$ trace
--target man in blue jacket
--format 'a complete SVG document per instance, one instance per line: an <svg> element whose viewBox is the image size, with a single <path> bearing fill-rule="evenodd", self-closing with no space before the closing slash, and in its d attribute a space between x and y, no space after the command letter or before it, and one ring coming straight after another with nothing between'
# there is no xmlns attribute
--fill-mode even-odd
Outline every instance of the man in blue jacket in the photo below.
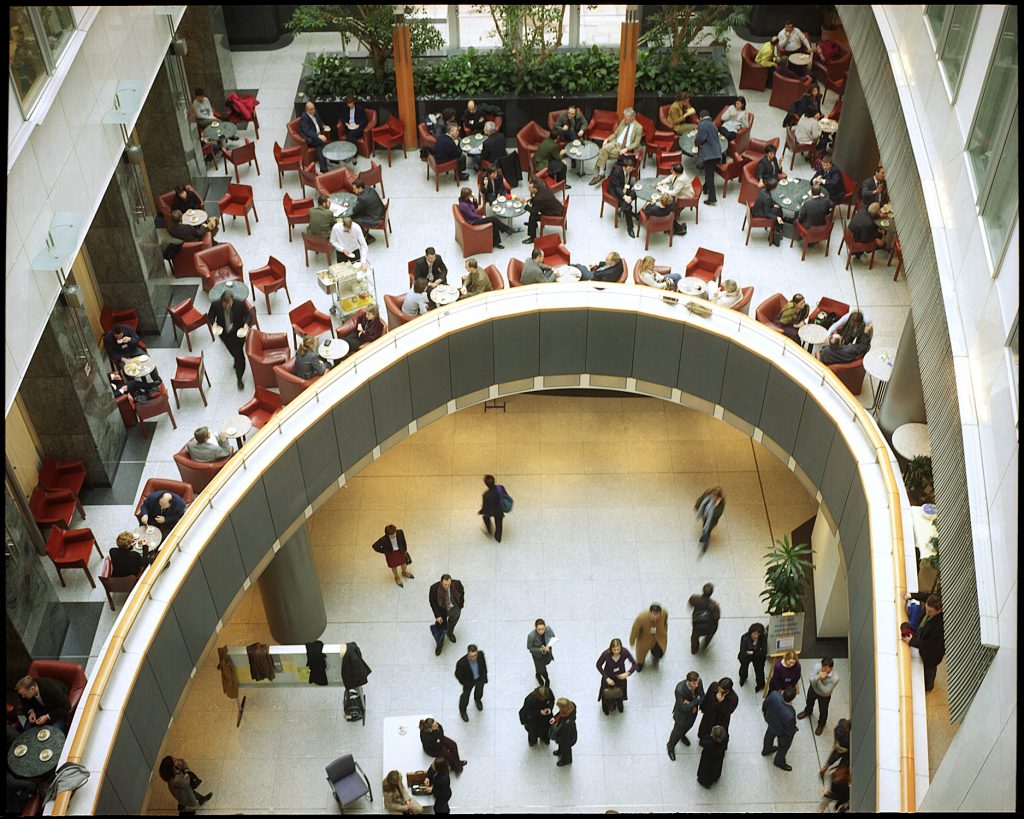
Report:
<svg viewBox="0 0 1024 819"><path fill-rule="evenodd" d="M453 123L448 126L448 131L437 138L435 146L428 149L438 164L458 159L459 180L464 181L468 179L468 174L464 173L466 165L466 158L457 141L459 137L459 126Z"/></svg>
<svg viewBox="0 0 1024 819"><path fill-rule="evenodd" d="M703 167L705 172L704 187L704 192L707 198L703 202L707 205L717 205L715 178L715 168L722 160L722 153L718 131L707 110L702 110L695 137L695 145L697 149L697 165Z"/></svg>
<svg viewBox="0 0 1024 819"><path fill-rule="evenodd" d="M793 767L786 763L786 754L798 729L795 710L791 704L796 697L797 692L795 686L789 686L783 691L773 690L765 700L762 709L767 726L763 745L762 756L775 755L774 766L789 772Z"/></svg>
<svg viewBox="0 0 1024 819"><path fill-rule="evenodd" d="M307 101L304 112L300 118L299 125L299 130L307 145L315 149L320 172L324 174L328 169L327 160L323 153L323 149L329 141L329 127L323 123L312 101Z"/></svg>

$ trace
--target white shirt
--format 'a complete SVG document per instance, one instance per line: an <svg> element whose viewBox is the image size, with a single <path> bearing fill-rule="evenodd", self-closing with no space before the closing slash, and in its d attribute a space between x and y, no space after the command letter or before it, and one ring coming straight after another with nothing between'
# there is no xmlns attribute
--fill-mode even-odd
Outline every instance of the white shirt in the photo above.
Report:
<svg viewBox="0 0 1024 819"><path fill-rule="evenodd" d="M736 133L740 130L748 125L750 113L745 110L738 109L735 105L730 105L723 114L722 122L722 126L731 132Z"/></svg>
<svg viewBox="0 0 1024 819"><path fill-rule="evenodd" d="M806 144L817 143L821 135L821 127L820 123L817 119L812 117L802 116L794 130L794 134L796 139L799 144Z"/></svg>
<svg viewBox="0 0 1024 819"><path fill-rule="evenodd" d="M396 536L388 536L391 544L391 551L398 551L399 549L398 541Z"/></svg>
<svg viewBox="0 0 1024 819"><path fill-rule="evenodd" d="M208 97L204 97L201 102L198 98L193 100L192 107L198 119L213 119L213 109Z"/></svg>
<svg viewBox="0 0 1024 819"><path fill-rule="evenodd" d="M427 292L417 293L411 288L407 293L403 302L402 310L405 315L414 316L422 315L428 312Z"/></svg>
<svg viewBox="0 0 1024 819"><path fill-rule="evenodd" d="M797 50L802 46L810 50L810 44L807 38L801 30L794 26L791 34L787 35L784 27L778 34L779 41L778 48L780 52L792 52Z"/></svg>
<svg viewBox="0 0 1024 819"><path fill-rule="evenodd" d="M357 222L353 222L350 229L346 232L343 223L337 222L330 232L330 242L335 249L351 254L355 250L359 251L361 261L366 262L368 253L367 247L362 229Z"/></svg>

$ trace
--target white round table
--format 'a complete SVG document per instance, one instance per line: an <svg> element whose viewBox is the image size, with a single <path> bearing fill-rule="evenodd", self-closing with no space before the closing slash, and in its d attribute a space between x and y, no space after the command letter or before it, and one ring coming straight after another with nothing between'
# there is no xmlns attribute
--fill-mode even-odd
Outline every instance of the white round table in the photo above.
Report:
<svg viewBox="0 0 1024 819"><path fill-rule="evenodd" d="M878 408L892 374L895 355L895 351L890 348L872 348L864 357L863 364L866 374L880 382L874 393L874 400L871 406L865 409L877 413Z"/></svg>
<svg viewBox="0 0 1024 819"><path fill-rule="evenodd" d="M219 433L234 439L238 448L242 447L245 436L252 430L252 420L247 416L239 414L228 417L220 426Z"/></svg>
<svg viewBox="0 0 1024 819"><path fill-rule="evenodd" d="M191 226L198 226L206 222L209 218L207 212L201 209L191 209L182 214L182 223Z"/></svg>
<svg viewBox="0 0 1024 819"><path fill-rule="evenodd" d="M707 298L707 285L704 280L696 277L683 277L678 284L678 292L684 295L693 296L699 296Z"/></svg>
<svg viewBox="0 0 1024 819"><path fill-rule="evenodd" d="M458 300L460 294L458 288L444 283L433 288L430 292L430 299L436 304L440 306L449 304Z"/></svg>
<svg viewBox="0 0 1024 819"><path fill-rule="evenodd" d="M555 269L556 279L557 283L570 283L579 282L582 277L581 271L573 265L563 265Z"/></svg>
<svg viewBox="0 0 1024 819"><path fill-rule="evenodd" d="M812 351L813 346L822 344L826 342L828 338L828 331L824 326L816 324L805 324L798 329L798 335L801 341L806 345L809 352Z"/></svg>
<svg viewBox="0 0 1024 819"><path fill-rule="evenodd" d="M123 367L125 374L130 378L136 379L145 377L152 373L156 368L156 364L153 358L148 355L144 354L137 357L123 360Z"/></svg>
<svg viewBox="0 0 1024 819"><path fill-rule="evenodd" d="M350 352L349 344L345 339L327 338L319 345L318 352L319 356L325 360L333 363L342 359Z"/></svg>
<svg viewBox="0 0 1024 819"><path fill-rule="evenodd" d="M352 142L345 140L339 140L326 144L323 149L323 155L329 162L340 163L353 159L357 152L357 146Z"/></svg>
<svg viewBox="0 0 1024 819"><path fill-rule="evenodd" d="M839 125L839 121L825 117L818 121L823 133L833 134L837 132Z"/></svg>
<svg viewBox="0 0 1024 819"><path fill-rule="evenodd" d="M897 428L892 435L892 444L894 451L909 461L918 456L932 456L927 424L919 423L907 423Z"/></svg>

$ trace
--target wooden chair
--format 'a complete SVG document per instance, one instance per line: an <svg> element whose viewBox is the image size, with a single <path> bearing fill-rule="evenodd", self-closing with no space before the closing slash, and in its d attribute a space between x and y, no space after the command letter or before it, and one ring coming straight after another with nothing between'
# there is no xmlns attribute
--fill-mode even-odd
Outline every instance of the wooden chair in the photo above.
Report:
<svg viewBox="0 0 1024 819"><path fill-rule="evenodd" d="M199 357L186 357L180 356L176 357L176 371L171 380L171 385L175 400L176 406L180 411L180 403L178 393L178 389L198 389L205 407L208 403L203 390L203 381L205 377L207 385L213 387L205 368L204 354L202 351Z"/></svg>
<svg viewBox="0 0 1024 819"><path fill-rule="evenodd" d="M226 161L233 166L236 183L240 182L239 171L239 166L250 164L255 164L257 175L260 175L260 170L256 153L256 148L255 143L247 138L244 138L244 144L232 150L225 148L221 148Z"/></svg>
<svg viewBox="0 0 1024 819"><path fill-rule="evenodd" d="M285 265L274 257L270 255L267 265L250 271L249 276L250 284L254 290L264 293L268 314L272 313L269 298L271 293L284 289L289 305L291 302L290 293L288 289Z"/></svg>
<svg viewBox="0 0 1024 819"><path fill-rule="evenodd" d="M176 306L166 305L172 322L173 341L177 342L177 330L181 329L187 343L188 351L192 351L190 336L191 332L203 326L207 326L212 341L215 340L209 321L206 315L195 309L192 298L187 298Z"/></svg>

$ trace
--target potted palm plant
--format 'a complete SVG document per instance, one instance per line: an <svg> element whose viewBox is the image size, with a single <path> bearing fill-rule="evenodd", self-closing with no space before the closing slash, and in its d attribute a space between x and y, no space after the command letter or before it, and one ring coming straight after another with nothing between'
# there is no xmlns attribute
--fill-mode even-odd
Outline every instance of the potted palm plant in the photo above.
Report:
<svg viewBox="0 0 1024 819"><path fill-rule="evenodd" d="M765 554L766 566L766 587L760 596L765 602L768 614L773 615L792 613L802 613L805 609L803 600L806 584L808 570L813 568L811 561L812 550L808 544L793 544L787 534L775 541L771 550Z"/></svg>

